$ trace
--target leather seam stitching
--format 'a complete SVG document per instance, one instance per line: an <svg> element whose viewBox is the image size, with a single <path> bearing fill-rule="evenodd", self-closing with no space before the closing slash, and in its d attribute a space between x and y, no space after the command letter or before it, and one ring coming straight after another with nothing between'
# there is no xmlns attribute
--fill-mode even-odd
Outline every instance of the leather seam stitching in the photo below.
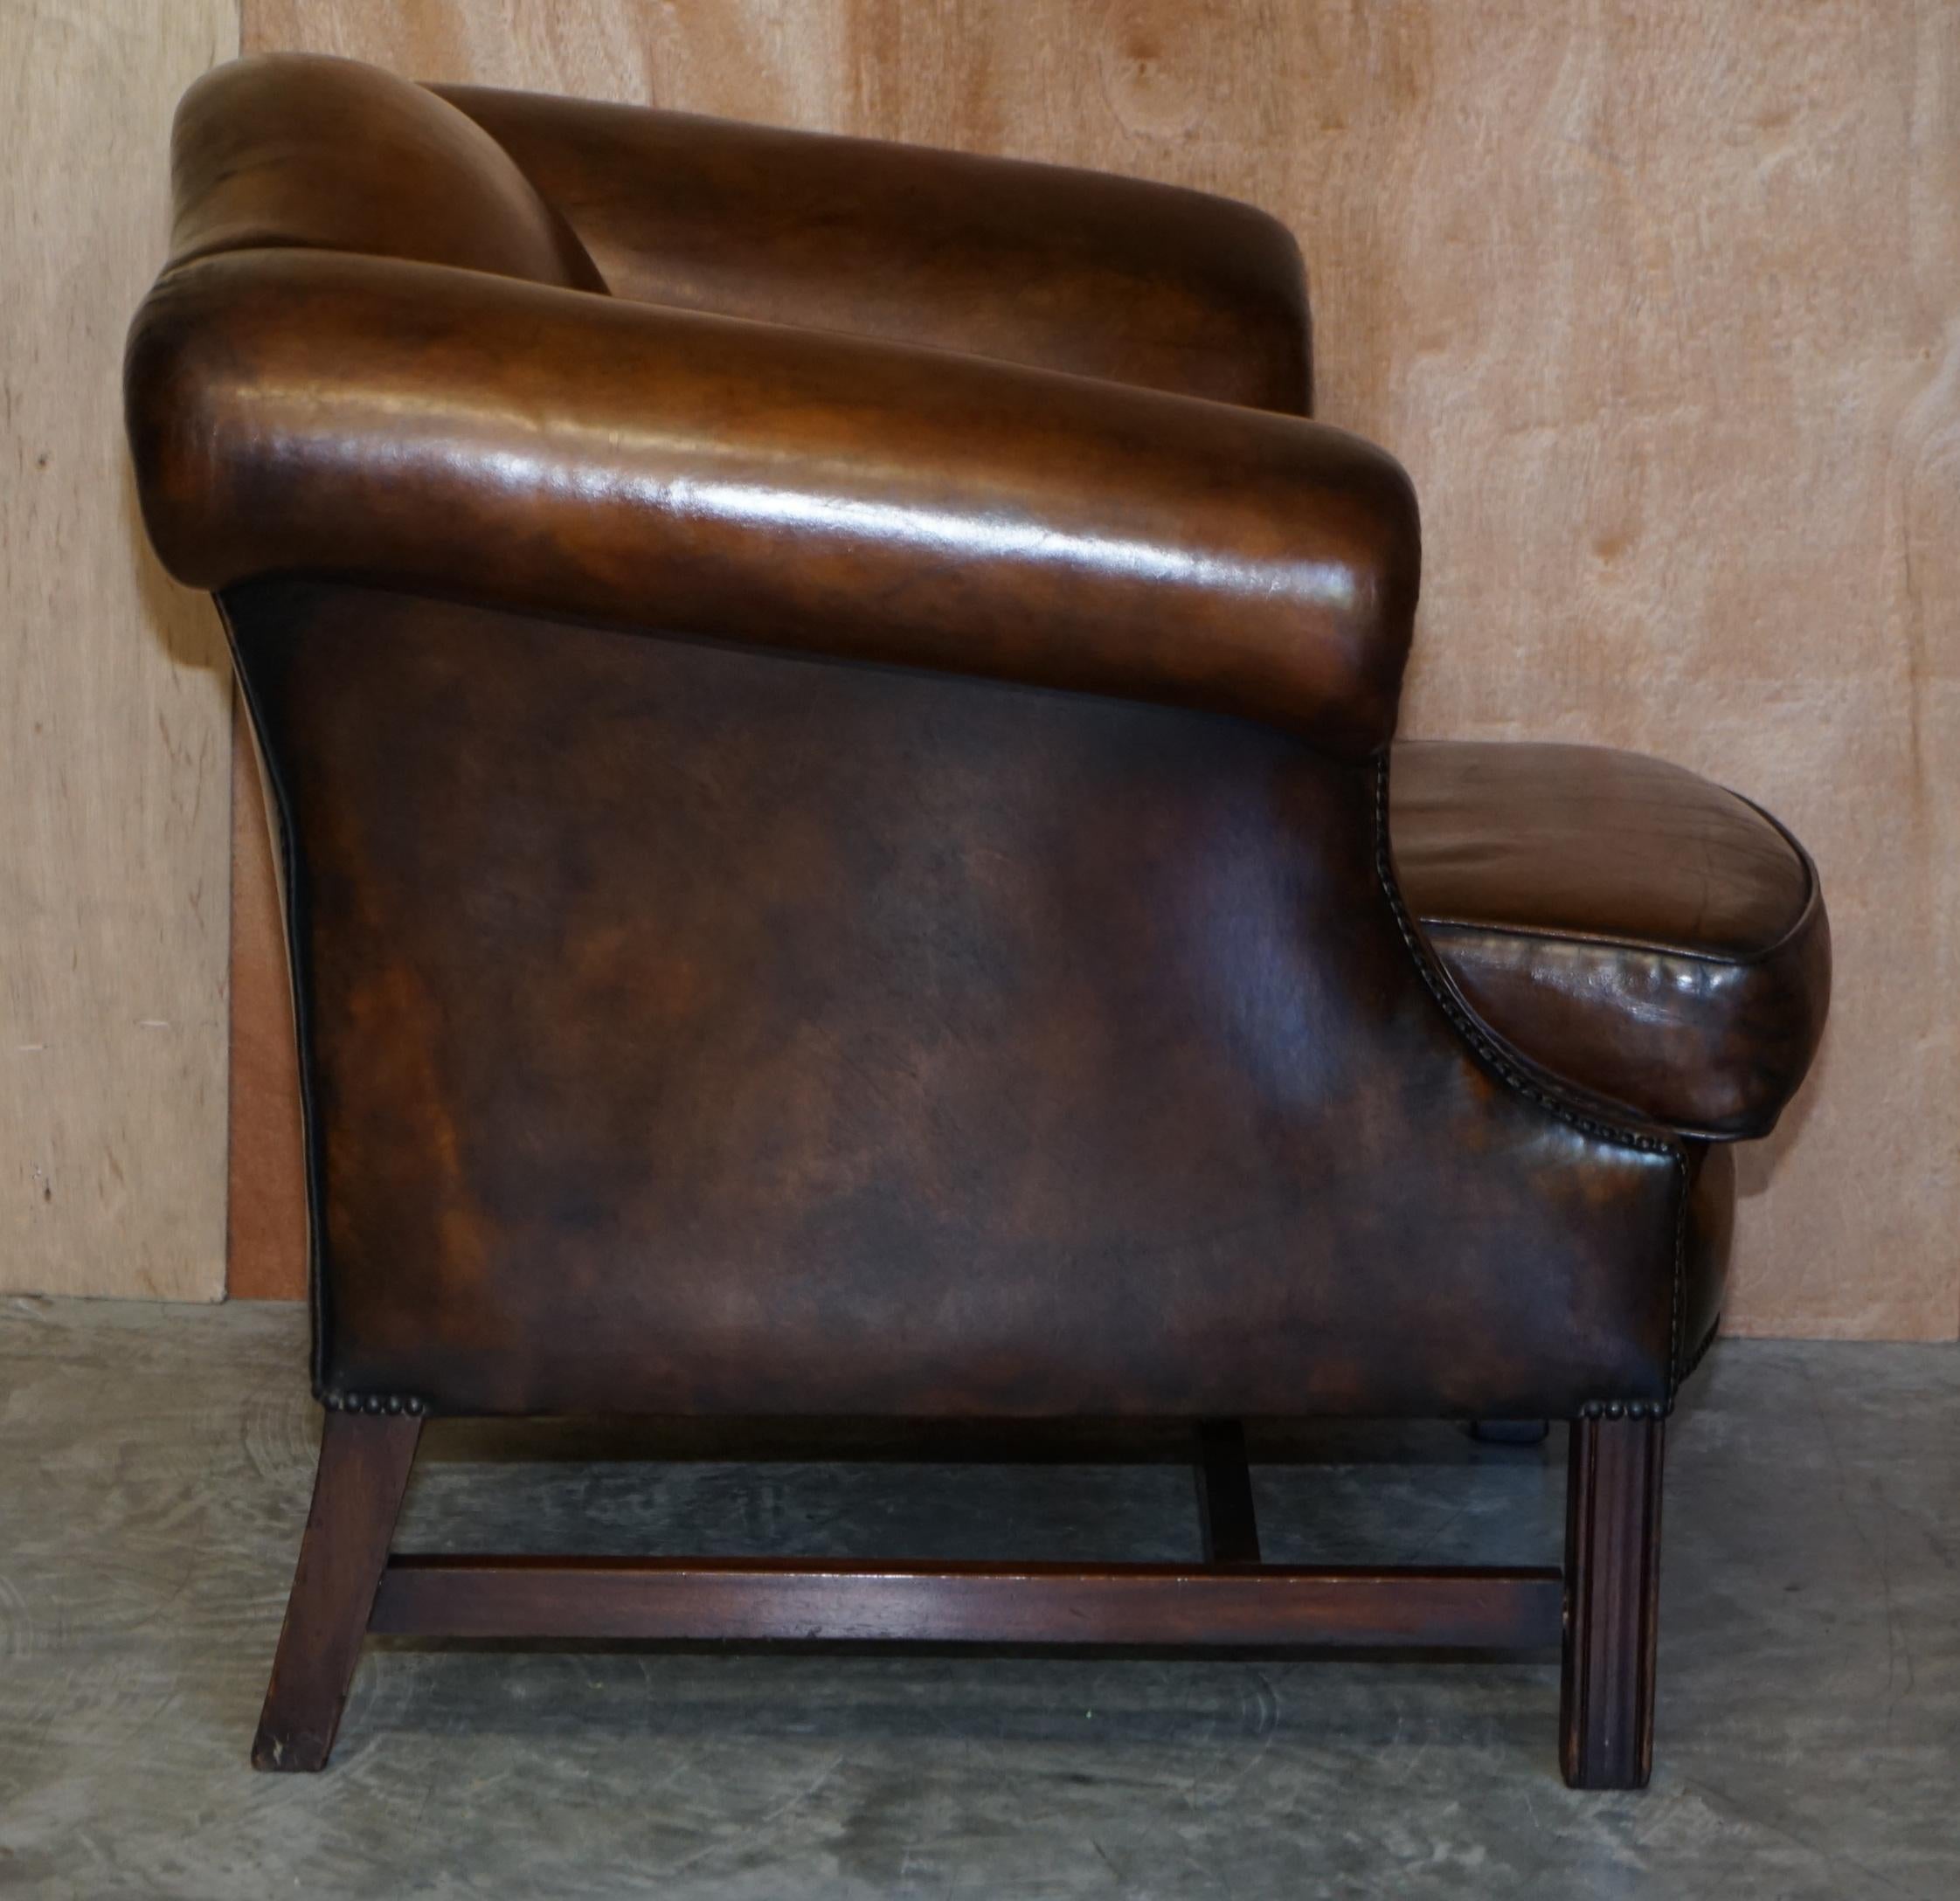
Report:
<svg viewBox="0 0 1960 1901"><path fill-rule="evenodd" d="M1659 960L1710 966L1721 970L1750 971L1773 956L1804 920L1783 933L1767 950L1739 955L1694 950L1677 945L1666 946L1631 937L1451 917L1424 915L1420 918L1425 927L1434 930L1526 941L1561 944L1590 950L1638 952Z"/></svg>
<svg viewBox="0 0 1960 1901"><path fill-rule="evenodd" d="M1810 854L1794 834L1776 816L1742 794L1731 793L1777 833L1798 861L1806 878L1806 897L1796 920L1776 940L1750 958L1751 963L1766 962L1790 946L1815 927L1823 907L1820 875Z"/></svg>

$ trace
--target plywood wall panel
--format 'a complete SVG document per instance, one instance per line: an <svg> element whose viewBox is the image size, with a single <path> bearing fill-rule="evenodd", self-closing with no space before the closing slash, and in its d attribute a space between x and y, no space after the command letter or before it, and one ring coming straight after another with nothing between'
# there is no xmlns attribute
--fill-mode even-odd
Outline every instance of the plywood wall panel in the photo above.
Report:
<svg viewBox="0 0 1960 1901"><path fill-rule="evenodd" d="M527 88L829 128L837 114L848 40L848 10L821 0L672 5L661 0L244 0L242 31L246 51L299 49L367 59L422 79Z"/></svg>
<svg viewBox="0 0 1960 1901"><path fill-rule="evenodd" d="M1662 752L1738 786L1787 818L1820 860L1837 933L1834 1019L1817 1074L1773 1141L1744 1150L1733 1326L1747 1331L1952 1338L1960 1322L1960 10L1943 0L1707 0L1693 8L1501 0L1195 5L1189 0L883 0L675 6L627 0L244 0L247 43L336 50L426 77L471 78L1105 167L1251 198L1299 232L1313 280L1320 412L1388 444L1409 465L1423 498L1428 572L1406 725L1410 733L1589 739Z"/></svg>
<svg viewBox="0 0 1960 1901"><path fill-rule="evenodd" d="M120 366L124 326L161 259L167 234L166 135L177 96L202 70L237 50L235 0L0 0L0 287L5 336L0 342L0 1289L211 1298L224 1291L229 695L217 624L208 603L173 589L156 569L135 527L121 425Z"/></svg>

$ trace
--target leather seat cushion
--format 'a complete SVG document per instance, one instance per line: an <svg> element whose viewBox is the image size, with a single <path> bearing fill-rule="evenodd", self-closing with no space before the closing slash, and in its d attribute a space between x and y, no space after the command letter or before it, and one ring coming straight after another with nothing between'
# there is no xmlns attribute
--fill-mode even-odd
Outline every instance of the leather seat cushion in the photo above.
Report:
<svg viewBox="0 0 1960 1901"><path fill-rule="evenodd" d="M1808 1070L1826 1016L1831 967L1829 928L1813 865L1795 839L1756 805L1680 768L1636 754L1583 745L1405 742L1392 751L1390 822L1394 854L1405 899L1472 1008L1520 1053L1583 1089L1685 1132L1727 1140L1766 1135Z"/></svg>

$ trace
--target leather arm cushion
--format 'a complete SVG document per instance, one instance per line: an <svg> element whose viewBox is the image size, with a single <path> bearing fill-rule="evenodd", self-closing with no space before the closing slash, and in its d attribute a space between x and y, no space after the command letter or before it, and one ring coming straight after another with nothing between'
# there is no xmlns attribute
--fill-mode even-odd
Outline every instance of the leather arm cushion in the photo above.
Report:
<svg viewBox="0 0 1960 1901"><path fill-rule="evenodd" d="M932 351L651 307L453 268L294 249L210 258L166 273L137 315L125 386L143 515L163 562L180 580L212 589L273 571L322 572L632 625L1211 709L1286 725L1350 756L1376 749L1392 735L1418 580L1417 512L1408 477L1389 456L1345 433L1299 419Z"/></svg>
<svg viewBox="0 0 1960 1901"><path fill-rule="evenodd" d="M1283 224L1250 205L1194 190L1073 169L490 88L442 86L431 89L487 130L577 232L615 294L641 301L906 341L1298 414L1309 407L1308 299L1299 246Z"/></svg>

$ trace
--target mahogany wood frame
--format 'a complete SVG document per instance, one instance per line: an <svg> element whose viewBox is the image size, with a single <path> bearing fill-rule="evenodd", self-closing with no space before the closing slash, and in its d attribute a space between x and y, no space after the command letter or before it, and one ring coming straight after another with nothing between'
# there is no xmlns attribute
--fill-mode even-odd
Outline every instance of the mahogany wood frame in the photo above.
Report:
<svg viewBox="0 0 1960 1901"><path fill-rule="evenodd" d="M327 1763L365 1634L491 1638L973 1642L1004 1645L1173 1649L1315 1646L1491 1649L1562 1649L1561 1759L1567 1781L1585 1789L1643 1787L1651 1767L1664 1422L1649 1419L1580 1420L1571 1426L1565 1568L1300 1568L1262 1563L1243 1430L1234 1421L1199 1426L1195 1457L1204 1559L1200 1565L829 1562L793 1559L619 1559L393 1554L390 1543L424 1423L419 1417L333 1412L325 1420L315 1488L252 1759L261 1770L318 1770Z"/></svg>

